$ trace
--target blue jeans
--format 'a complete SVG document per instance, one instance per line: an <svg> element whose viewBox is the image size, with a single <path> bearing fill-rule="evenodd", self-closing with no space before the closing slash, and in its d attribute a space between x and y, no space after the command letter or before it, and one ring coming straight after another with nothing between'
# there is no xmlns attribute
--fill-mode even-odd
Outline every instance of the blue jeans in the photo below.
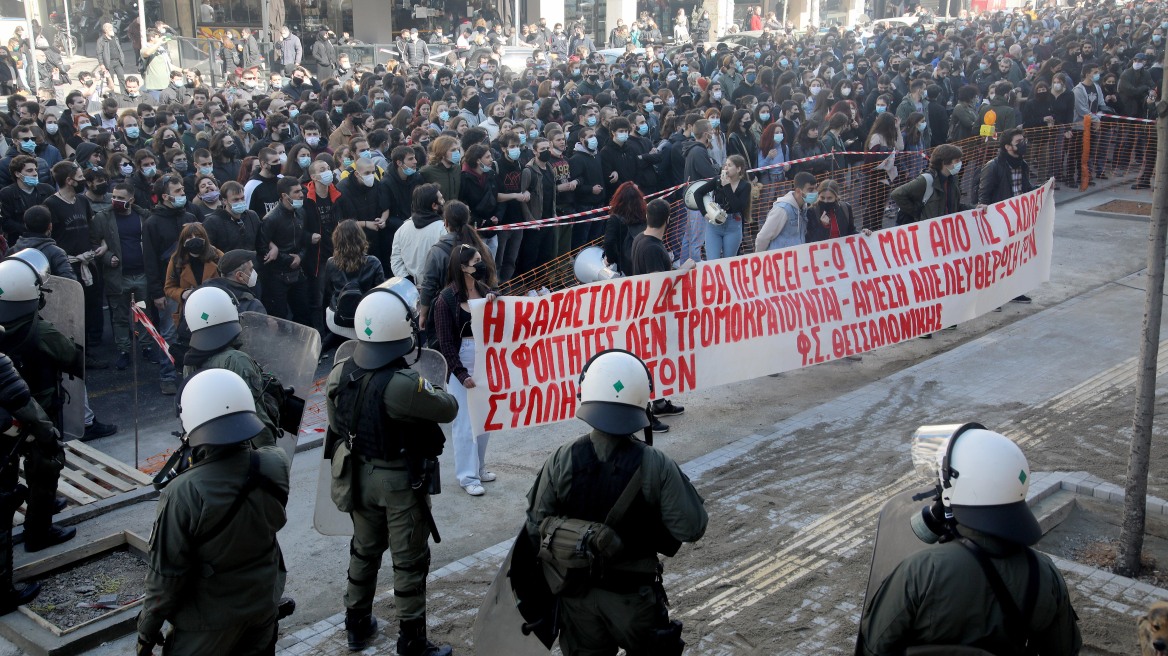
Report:
<svg viewBox="0 0 1168 656"><path fill-rule="evenodd" d="M683 263L688 259L692 259L696 262L701 260L702 247L706 233L704 226L708 224L703 214L689 209L681 238L680 252L678 254L678 261Z"/></svg>
<svg viewBox="0 0 1168 656"><path fill-rule="evenodd" d="M743 225L739 214L734 214L727 217L726 221L721 225L715 225L707 221L705 227L705 248L706 260L712 260L737 255L743 238Z"/></svg>

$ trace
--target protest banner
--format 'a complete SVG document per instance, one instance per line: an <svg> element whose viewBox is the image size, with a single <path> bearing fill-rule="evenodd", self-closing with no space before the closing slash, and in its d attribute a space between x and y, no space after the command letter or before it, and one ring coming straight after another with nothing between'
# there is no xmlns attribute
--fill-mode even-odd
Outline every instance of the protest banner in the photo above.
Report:
<svg viewBox="0 0 1168 656"><path fill-rule="evenodd" d="M470 303L475 343L475 387L467 391L471 418L476 433L535 426L575 417L578 375L590 357L607 348L622 348L636 353L646 362L655 384L655 399L831 361L914 338L978 317L1049 280L1055 209L1051 180L1042 187L991 206L871 233L699 263L695 269L615 279L570 288L540 297L506 297Z"/></svg>

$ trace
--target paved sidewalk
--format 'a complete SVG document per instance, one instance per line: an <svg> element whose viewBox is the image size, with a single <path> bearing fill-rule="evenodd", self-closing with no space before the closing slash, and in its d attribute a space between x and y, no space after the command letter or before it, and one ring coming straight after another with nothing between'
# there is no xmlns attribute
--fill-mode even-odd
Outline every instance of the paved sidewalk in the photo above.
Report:
<svg viewBox="0 0 1168 656"><path fill-rule="evenodd" d="M1083 403L1134 384L1134 360L1142 311L1142 276L1136 275L1077 297L774 425L774 432L747 437L683 465L706 499L712 522L704 540L666 561L667 581L676 616L686 622L686 640L701 654L772 653L797 654L842 653L857 627L876 511L888 496L915 483L908 454L908 438L918 424L980 421L1023 442L1032 462L1041 462L1044 450L1059 448L1064 429L1032 419L1036 410L1053 410ZM475 611L509 544L504 542L433 572L429 584L431 637L455 644L456 651L468 653ZM1168 599L1168 591L1108 575L1108 587L1088 568L1061 561L1074 592L1076 608L1085 623L1106 614L1131 616L1151 599ZM281 639L281 654L346 654L341 613ZM392 618L391 590L378 598L378 615ZM384 633L392 637L397 627L385 621ZM391 646L387 636L375 649ZM1107 482L1097 481L1107 498Z"/></svg>

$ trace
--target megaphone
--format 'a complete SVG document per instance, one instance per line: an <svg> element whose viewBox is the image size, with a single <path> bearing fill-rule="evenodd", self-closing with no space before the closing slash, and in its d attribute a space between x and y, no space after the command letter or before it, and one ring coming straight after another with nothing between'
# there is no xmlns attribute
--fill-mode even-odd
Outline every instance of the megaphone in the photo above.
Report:
<svg viewBox="0 0 1168 656"><path fill-rule="evenodd" d="M576 279L582 284L608 280L622 276L614 265L605 266L603 250L600 246L591 246L581 250L574 260L573 268Z"/></svg>
<svg viewBox="0 0 1168 656"><path fill-rule="evenodd" d="M355 328L351 326L346 327L336 324L335 319L335 312L330 308L326 307L325 311L326 325L330 332L344 338L353 340L357 339Z"/></svg>
<svg viewBox="0 0 1168 656"><path fill-rule="evenodd" d="M705 209L702 204L702 198L713 191L716 187L715 181L711 180L704 180L691 183L686 189L684 196L684 203L687 208L692 211L704 212Z"/></svg>

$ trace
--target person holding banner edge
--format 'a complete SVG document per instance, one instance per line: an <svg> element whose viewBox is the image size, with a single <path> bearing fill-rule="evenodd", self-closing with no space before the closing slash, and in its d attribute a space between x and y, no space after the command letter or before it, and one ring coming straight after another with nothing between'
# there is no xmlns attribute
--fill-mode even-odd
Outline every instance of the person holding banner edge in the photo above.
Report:
<svg viewBox="0 0 1168 656"><path fill-rule="evenodd" d="M978 192L978 206L988 206L1033 190L1034 186L1031 180L1031 168L1025 160L1028 144L1022 128L1012 128L1001 133L999 140L999 154L982 168L980 174ZM1032 300L1028 295L1020 295L1011 301L1028 305Z"/></svg>

